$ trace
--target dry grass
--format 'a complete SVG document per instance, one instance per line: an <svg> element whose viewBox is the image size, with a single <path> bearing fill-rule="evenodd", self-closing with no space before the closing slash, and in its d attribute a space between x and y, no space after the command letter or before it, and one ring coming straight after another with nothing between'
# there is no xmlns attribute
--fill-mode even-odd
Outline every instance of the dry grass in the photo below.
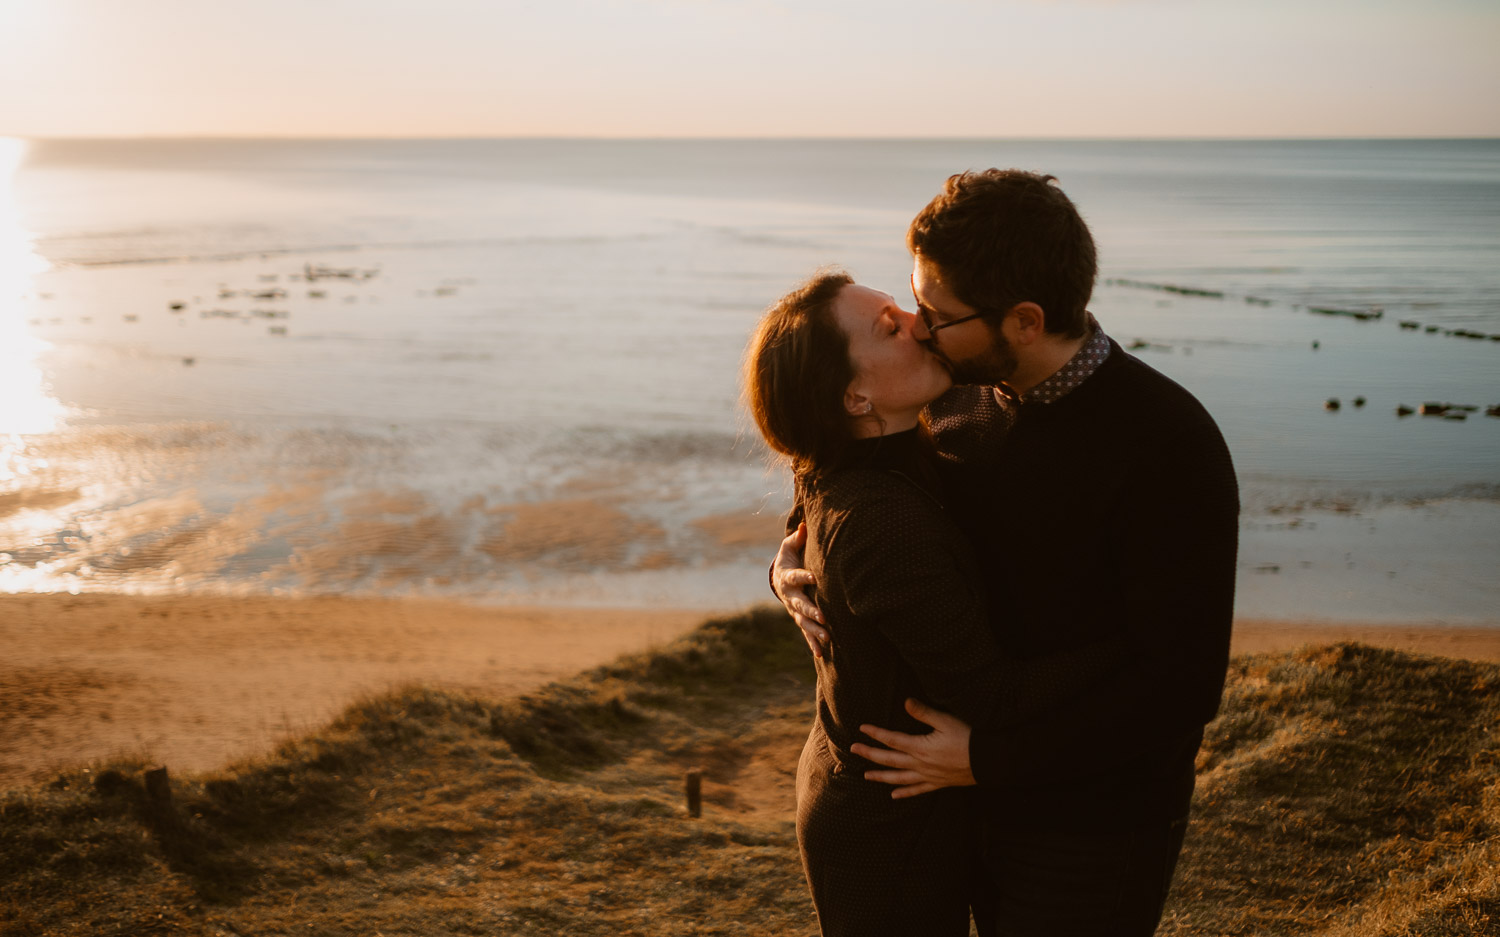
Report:
<svg viewBox="0 0 1500 937"><path fill-rule="evenodd" d="M0 796L0 934L83 934L636 935L817 933L798 863L791 821L791 775L811 714L811 668L801 641L778 609L713 622L659 654L627 658L531 696L505 702L417 688L359 703L323 731L217 775L175 778L173 806L158 808L144 795L140 763L97 766ZM1500 667L1339 645L1234 660L1223 715L1212 725L1202 759L1196 816L1162 934L1316 934L1339 937L1500 933ZM705 817L689 820L680 805L682 772L695 764L705 769Z"/></svg>
<svg viewBox="0 0 1500 937"><path fill-rule="evenodd" d="M1212 724L1202 753L1193 824L1163 934L1321 934L1364 937L1500 934L1500 666L1421 656L1351 644L1341 644L1294 653L1235 658L1221 716Z"/></svg>

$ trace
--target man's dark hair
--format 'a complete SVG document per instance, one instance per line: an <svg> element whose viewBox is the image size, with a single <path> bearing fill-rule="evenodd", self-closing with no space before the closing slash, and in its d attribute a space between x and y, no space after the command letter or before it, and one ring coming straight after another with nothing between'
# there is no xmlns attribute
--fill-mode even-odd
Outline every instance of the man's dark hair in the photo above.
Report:
<svg viewBox="0 0 1500 937"><path fill-rule="evenodd" d="M950 175L943 189L912 221L907 232L908 250L936 265L955 296L978 311L1001 313L1022 302L1034 302L1044 310L1047 331L1076 339L1086 331L1086 309L1097 273L1095 242L1076 208L1057 185L1055 177L1013 169L990 169Z"/></svg>

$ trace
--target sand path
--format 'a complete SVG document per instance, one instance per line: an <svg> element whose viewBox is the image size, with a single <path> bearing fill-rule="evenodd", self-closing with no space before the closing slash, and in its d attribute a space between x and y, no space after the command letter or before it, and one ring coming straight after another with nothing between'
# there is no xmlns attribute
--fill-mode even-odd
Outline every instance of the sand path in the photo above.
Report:
<svg viewBox="0 0 1500 937"><path fill-rule="evenodd" d="M45 778L56 768L122 754L142 755L180 771L204 771L265 751L277 740L316 728L360 696L411 683L475 690L495 697L524 692L626 653L664 644L705 620L707 611L556 608L492 608L410 599L179 597L29 595L0 598L0 787ZM1426 653L1500 662L1500 629L1242 622L1236 624L1235 652L1282 650L1306 644L1348 640Z"/></svg>

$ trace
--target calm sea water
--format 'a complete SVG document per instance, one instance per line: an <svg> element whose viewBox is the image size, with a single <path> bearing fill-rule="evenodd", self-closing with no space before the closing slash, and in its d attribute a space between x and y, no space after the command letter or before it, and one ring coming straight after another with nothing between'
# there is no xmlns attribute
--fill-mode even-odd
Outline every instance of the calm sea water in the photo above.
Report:
<svg viewBox="0 0 1500 937"><path fill-rule="evenodd" d="M457 594L480 599L730 607L765 598L764 571L788 493L738 409L737 363L759 310L817 266L834 262L901 299L908 297L904 226L951 172L995 165L1053 172L1082 209L1101 245L1101 282L1092 308L1110 333L1198 395L1223 425L1241 472L1246 507L1239 609L1247 616L1440 621L1500 621L1500 420L1484 414L1499 398L1500 140L1287 142L771 141L35 142L0 151L0 589L200 590ZM1396 415L1428 400L1478 406L1463 420ZM1379 320L1317 314L1308 307L1383 311ZM1209 298L1150 288L1144 283L1218 292Z"/></svg>

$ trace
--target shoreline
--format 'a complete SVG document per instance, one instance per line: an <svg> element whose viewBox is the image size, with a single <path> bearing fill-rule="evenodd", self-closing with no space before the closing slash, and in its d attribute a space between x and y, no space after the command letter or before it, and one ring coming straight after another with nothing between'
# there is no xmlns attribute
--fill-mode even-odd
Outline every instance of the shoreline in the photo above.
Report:
<svg viewBox="0 0 1500 937"><path fill-rule="evenodd" d="M1231 655L1252 654L1293 650L1304 645L1352 641L1383 648L1430 655L1500 663L1500 622L1489 623L1353 622L1301 620L1235 619Z"/></svg>
<svg viewBox="0 0 1500 937"><path fill-rule="evenodd" d="M280 741L316 729L359 698L411 684L466 690L499 697L523 694L625 654L661 647L725 610L531 606L501 607L422 599L330 597L284 598L207 595L163 596L42 594L0 596L0 614L8 651L0 667L0 788L40 780L59 768L119 756L143 756L181 771L205 772L264 753ZM1500 625L1399 624L1246 619L1236 622L1232 654L1260 653L1349 640L1416 653L1500 662Z"/></svg>

